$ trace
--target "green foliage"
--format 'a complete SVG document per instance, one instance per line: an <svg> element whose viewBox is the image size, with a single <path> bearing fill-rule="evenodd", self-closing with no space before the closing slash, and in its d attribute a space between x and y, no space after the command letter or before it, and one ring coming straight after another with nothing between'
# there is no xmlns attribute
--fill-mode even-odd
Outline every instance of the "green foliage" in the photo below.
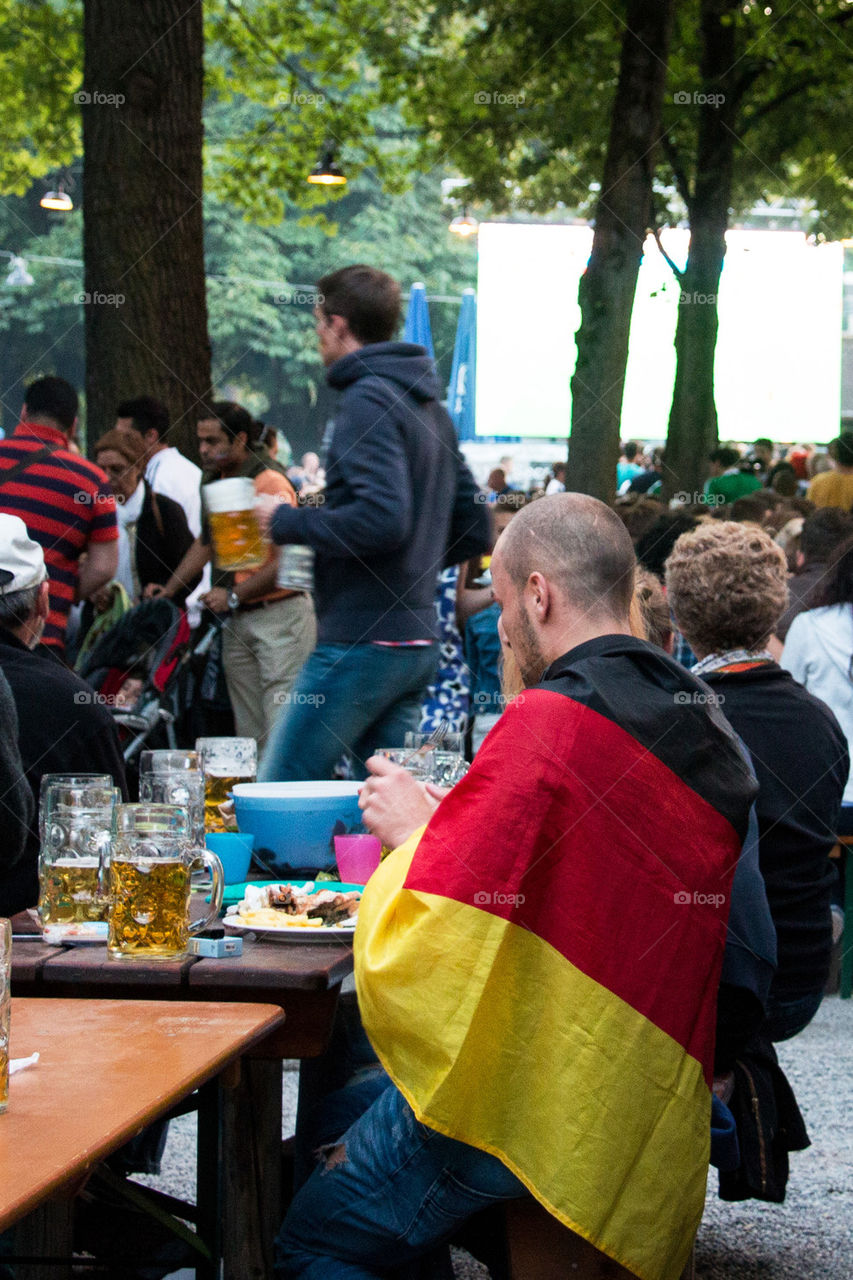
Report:
<svg viewBox="0 0 853 1280"><path fill-rule="evenodd" d="M694 0L678 9L679 21L673 45L664 115L669 155L660 168L663 178L678 187L685 205L695 187L697 103L681 104L675 96L717 92L726 95L735 147L732 200L735 214L744 213L760 200L807 201L812 207L815 226L836 236L849 235L853 210L851 195L852 156L839 134L853 107L853 8L842 0L804 0L789 6L747 0L735 13L737 56L724 81L716 86L703 82L699 69L698 3Z"/></svg>
<svg viewBox="0 0 853 1280"><path fill-rule="evenodd" d="M3 104L3 146L0 150L0 192L23 195L34 179L69 164L80 151L80 114L73 97L82 80L82 4L67 0L31 0L25 5L16 0L0 0L0 100Z"/></svg>
<svg viewBox="0 0 853 1280"><path fill-rule="evenodd" d="M291 206L278 226L255 225L224 200L212 195L205 202L205 223L209 324L214 356L214 383L220 390L229 385L261 397L266 404L316 401L324 373L317 354L313 315L314 285L321 274L349 262L370 261L394 274L406 288L415 279L424 280L430 294L448 296L453 300L431 306L436 351L444 376L448 376L461 290L476 281L476 252L472 244L458 243L447 232L448 212L442 205L439 178L421 177L400 197L389 196L368 172L349 186L334 207L336 223L301 217ZM34 284L13 289L0 283L0 335L15 342L15 378L21 365L42 372L67 372L79 382L83 362L83 314L78 298L83 286L81 258L82 216L80 210L58 219L47 234L40 234L24 200L0 199L0 247L25 257ZM53 257L64 263L43 261Z"/></svg>
<svg viewBox="0 0 853 1280"><path fill-rule="evenodd" d="M439 179L422 177L400 197L389 196L368 172L349 185L334 207L335 229L292 216L275 226L259 226L235 219L233 208L211 196L206 203L206 232L210 329L214 350L214 377L218 385L230 381L251 353L280 364L286 398L295 400L305 395L313 402L324 378L317 354L313 314L316 281L324 273L351 262L368 261L397 277L405 289L414 279L425 281L429 294L447 296L455 300L431 305L436 354L448 373L461 289L476 281L476 253L472 245L458 243L447 233L448 211L442 206ZM274 391L269 370L264 379L269 400L281 399L282 387Z"/></svg>

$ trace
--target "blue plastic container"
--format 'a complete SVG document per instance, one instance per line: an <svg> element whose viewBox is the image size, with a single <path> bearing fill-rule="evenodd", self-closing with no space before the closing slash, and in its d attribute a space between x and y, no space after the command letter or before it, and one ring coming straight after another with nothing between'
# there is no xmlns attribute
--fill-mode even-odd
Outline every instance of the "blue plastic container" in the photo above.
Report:
<svg viewBox="0 0 853 1280"><path fill-rule="evenodd" d="M306 782L248 783L236 784L233 792L236 818L240 830L254 835L254 850L260 864L288 876L302 870L310 872L331 868L335 865L334 836L362 829L358 797L360 782Z"/></svg>
<svg viewBox="0 0 853 1280"><path fill-rule="evenodd" d="M223 868L225 885L245 882L250 867L254 837L250 832L218 832L206 834L205 839L206 848L218 856Z"/></svg>

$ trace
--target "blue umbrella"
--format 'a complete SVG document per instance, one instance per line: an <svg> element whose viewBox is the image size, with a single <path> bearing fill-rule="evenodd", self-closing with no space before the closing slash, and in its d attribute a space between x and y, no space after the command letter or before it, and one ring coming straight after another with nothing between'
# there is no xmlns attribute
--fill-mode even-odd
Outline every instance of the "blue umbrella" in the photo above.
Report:
<svg viewBox="0 0 853 1280"><path fill-rule="evenodd" d="M418 282L412 285L404 329L403 341L418 344L426 348L429 355L434 359L434 351L425 284Z"/></svg>
<svg viewBox="0 0 853 1280"><path fill-rule="evenodd" d="M476 438L475 425L476 326L476 296L473 288L464 289L457 327L448 395L448 410L455 425L460 440L472 440Z"/></svg>

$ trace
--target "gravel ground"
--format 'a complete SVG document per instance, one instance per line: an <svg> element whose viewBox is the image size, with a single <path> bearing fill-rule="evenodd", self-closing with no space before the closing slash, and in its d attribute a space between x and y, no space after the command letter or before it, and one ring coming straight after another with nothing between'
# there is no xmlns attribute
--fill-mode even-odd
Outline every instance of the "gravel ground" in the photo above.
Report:
<svg viewBox="0 0 853 1280"><path fill-rule="evenodd" d="M853 1275L853 1214L850 1207L853 1188L853 1076L850 1047L853 1036L853 1002L827 997L812 1024L796 1039L778 1047L780 1061L798 1098L813 1144L807 1151L793 1154L787 1201L779 1206L750 1201L739 1204L723 1203L716 1196L716 1176L712 1170L704 1220L697 1241L697 1280L850 1280ZM189 1115L173 1122L160 1177L140 1180L177 1195L194 1195L195 1120ZM293 1132L297 1079L295 1069L286 1071L284 1086L284 1133ZM455 1253L456 1280L488 1280L488 1271L463 1254Z"/></svg>

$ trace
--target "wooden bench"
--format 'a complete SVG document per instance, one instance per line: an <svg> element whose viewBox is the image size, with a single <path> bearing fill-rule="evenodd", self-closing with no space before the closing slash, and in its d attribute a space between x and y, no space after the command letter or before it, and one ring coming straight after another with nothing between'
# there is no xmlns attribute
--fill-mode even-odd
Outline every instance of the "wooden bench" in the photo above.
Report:
<svg viewBox="0 0 853 1280"><path fill-rule="evenodd" d="M637 1280L633 1274L603 1254L578 1235L565 1227L532 1198L509 1201L504 1207L509 1257L510 1280ZM693 1253L680 1280L695 1280Z"/></svg>

